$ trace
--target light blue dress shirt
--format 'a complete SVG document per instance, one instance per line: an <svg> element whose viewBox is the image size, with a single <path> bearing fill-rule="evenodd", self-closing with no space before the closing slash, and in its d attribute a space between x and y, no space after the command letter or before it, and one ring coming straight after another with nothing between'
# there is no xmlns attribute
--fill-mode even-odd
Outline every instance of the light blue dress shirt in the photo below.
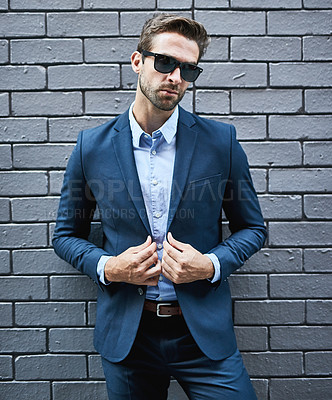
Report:
<svg viewBox="0 0 332 400"><path fill-rule="evenodd" d="M134 156L139 179L149 222L152 234L152 239L157 245L158 258L161 260L163 251L163 242L166 237L166 232L174 164L176 149L176 135L179 111L177 106L169 118L162 127L155 131L150 135L144 132L137 122L133 114L133 103L130 108L129 113L129 119L132 136ZM172 282L162 275L160 275L158 286L148 286L146 296L147 299L159 301L172 301L176 300L176 294ZM104 268L107 261L110 257L106 256L102 256L98 263L97 272L101 282L105 284L104 273ZM212 283L220 279L220 266L219 261L215 254L205 254L212 260L215 270L215 272Z"/></svg>

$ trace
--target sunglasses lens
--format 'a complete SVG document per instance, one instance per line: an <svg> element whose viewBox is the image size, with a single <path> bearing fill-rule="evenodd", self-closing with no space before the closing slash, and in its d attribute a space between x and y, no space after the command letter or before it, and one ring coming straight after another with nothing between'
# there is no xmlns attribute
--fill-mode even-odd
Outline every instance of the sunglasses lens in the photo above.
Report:
<svg viewBox="0 0 332 400"><path fill-rule="evenodd" d="M200 73L200 69L196 66L192 64L183 64L181 70L181 74L184 80L191 82L195 81L198 77Z"/></svg>
<svg viewBox="0 0 332 400"><path fill-rule="evenodd" d="M161 55L157 54L159 55L155 55L155 69L159 72L163 73L167 73L172 72L175 68L176 63L175 60L174 60L169 57L165 55Z"/></svg>

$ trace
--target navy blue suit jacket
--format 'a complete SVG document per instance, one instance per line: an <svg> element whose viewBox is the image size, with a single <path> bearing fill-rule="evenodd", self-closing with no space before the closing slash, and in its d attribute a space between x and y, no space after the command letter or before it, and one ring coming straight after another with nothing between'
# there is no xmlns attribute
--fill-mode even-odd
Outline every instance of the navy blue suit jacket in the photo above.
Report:
<svg viewBox="0 0 332 400"><path fill-rule="evenodd" d="M259 205L250 175L246 156L235 136L235 130L233 126L198 117L180 108L176 147L176 154L167 229L178 240L190 244L202 253L215 252L221 264L221 280L213 285L207 280L201 280L191 283L174 285L183 314L192 335L203 352L212 359L221 359L233 353L237 347L233 329L230 291L227 279L230 274L243 265L248 258L262 247L266 233ZM117 255L128 248L143 243L151 232L145 208L133 154L132 139L127 112L103 125L80 133L65 174L53 244L57 254L96 282L99 288L94 342L96 350L104 357L115 362L122 360L129 352L135 338L142 312L146 287L123 283L115 283L105 286L99 281L96 270L101 255ZM90 230L90 224L97 204L99 209L103 231L103 248L99 248L87 240ZM229 222L231 236L223 241L222 237L221 218L222 208Z"/></svg>

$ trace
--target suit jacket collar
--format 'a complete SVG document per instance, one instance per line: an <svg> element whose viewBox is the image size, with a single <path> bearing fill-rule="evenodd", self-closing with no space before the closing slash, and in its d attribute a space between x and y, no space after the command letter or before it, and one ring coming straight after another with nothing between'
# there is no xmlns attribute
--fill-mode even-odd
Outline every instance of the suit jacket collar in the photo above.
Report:
<svg viewBox="0 0 332 400"><path fill-rule="evenodd" d="M134 158L132 142L132 137L129 122L129 109L119 117L114 126L116 133L113 137L113 144L116 156L129 194L134 204L136 209L148 232L151 236L151 230L149 224L146 210ZM198 133L195 129L195 120L192 114L179 107L179 117L176 144L176 152L172 186L171 192L167 231L174 217L182 196L186 183Z"/></svg>

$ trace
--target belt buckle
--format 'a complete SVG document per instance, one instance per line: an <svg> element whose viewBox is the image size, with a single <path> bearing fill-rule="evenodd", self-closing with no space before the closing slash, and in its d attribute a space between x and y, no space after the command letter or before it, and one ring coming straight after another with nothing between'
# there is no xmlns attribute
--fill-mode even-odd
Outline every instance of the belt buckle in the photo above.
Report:
<svg viewBox="0 0 332 400"><path fill-rule="evenodd" d="M157 305L157 309L156 313L158 317L172 317L172 315L166 315L168 314L164 315L160 314L160 307L163 306L170 306L173 304L171 303L158 303Z"/></svg>

